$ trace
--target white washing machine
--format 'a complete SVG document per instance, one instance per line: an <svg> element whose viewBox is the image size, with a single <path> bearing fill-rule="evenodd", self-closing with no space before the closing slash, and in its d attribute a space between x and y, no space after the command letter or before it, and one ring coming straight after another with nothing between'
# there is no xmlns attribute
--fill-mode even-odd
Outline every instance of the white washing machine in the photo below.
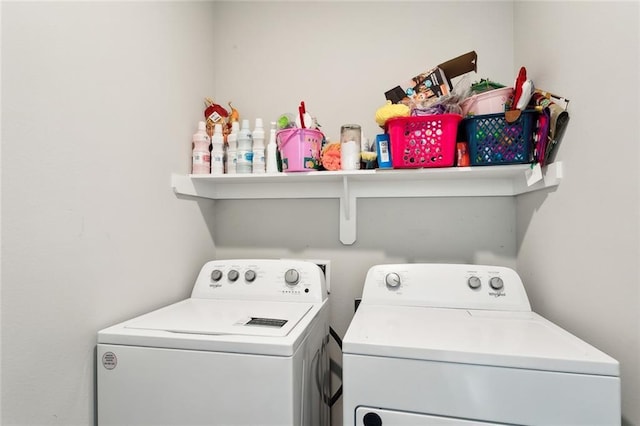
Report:
<svg viewBox="0 0 640 426"><path fill-rule="evenodd" d="M368 426L450 424L472 425L487 424L548 425L615 425L621 423L621 404L619 366L617 361L532 311L522 281L513 269L492 266L439 264L398 264L373 266L367 274L361 302L343 340L343 391L344 425L364 425Z"/></svg>
<svg viewBox="0 0 640 426"><path fill-rule="evenodd" d="M314 425L323 426L329 424L328 393L329 364L327 347L329 331L327 295L324 276L318 265L310 262L290 260L243 260L213 260L205 264L199 274L190 298L100 331L97 337L97 386L98 422L100 426L115 425Z"/></svg>

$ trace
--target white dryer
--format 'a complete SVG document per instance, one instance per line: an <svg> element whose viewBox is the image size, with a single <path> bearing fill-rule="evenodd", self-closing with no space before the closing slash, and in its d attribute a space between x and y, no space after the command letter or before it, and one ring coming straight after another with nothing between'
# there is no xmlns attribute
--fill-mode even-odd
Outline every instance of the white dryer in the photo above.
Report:
<svg viewBox="0 0 640 426"><path fill-rule="evenodd" d="M97 337L97 384L98 422L100 426L115 425L328 425L329 421L328 392L329 363L327 347L329 331L327 295L324 276L318 265L303 260L211 260L201 269L190 298L100 331Z"/></svg>
<svg viewBox="0 0 640 426"><path fill-rule="evenodd" d="M493 266L438 264L398 264L373 266L368 272L361 302L343 340L343 401L345 426L457 424L466 425L493 424L542 425L615 425L621 422L621 404L619 366L617 361L532 311L522 281L513 269Z"/></svg>

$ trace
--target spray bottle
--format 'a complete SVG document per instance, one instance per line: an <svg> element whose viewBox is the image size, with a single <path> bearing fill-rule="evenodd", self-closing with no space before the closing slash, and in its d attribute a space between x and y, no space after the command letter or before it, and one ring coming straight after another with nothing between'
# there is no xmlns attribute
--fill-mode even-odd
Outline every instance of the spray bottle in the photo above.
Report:
<svg viewBox="0 0 640 426"><path fill-rule="evenodd" d="M265 133L263 127L263 122L261 118L256 118L254 131L253 132L252 168L252 172L255 174L265 173L265 144L264 146Z"/></svg>
<svg viewBox="0 0 640 426"><path fill-rule="evenodd" d="M237 140L239 129L239 125L238 121L233 121L231 131L227 137L227 144L228 142L226 161L227 161L226 166L227 174L236 174L237 154Z"/></svg>
<svg viewBox="0 0 640 426"><path fill-rule="evenodd" d="M267 146L266 163L266 173L279 173L277 162L277 156L276 133L276 122L271 122L270 125L271 126L270 130L269 141Z"/></svg>

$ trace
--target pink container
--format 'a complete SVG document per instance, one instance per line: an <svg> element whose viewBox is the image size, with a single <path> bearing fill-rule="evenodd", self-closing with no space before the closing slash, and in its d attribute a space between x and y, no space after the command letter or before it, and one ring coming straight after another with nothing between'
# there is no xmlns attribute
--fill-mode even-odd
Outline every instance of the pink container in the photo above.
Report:
<svg viewBox="0 0 640 426"><path fill-rule="evenodd" d="M458 125L462 117L456 114L441 114L437 115L418 116L394 118L387 121L387 132L390 136L391 156L393 168L416 168L451 167L454 163L457 133Z"/></svg>
<svg viewBox="0 0 640 426"><path fill-rule="evenodd" d="M513 87L504 87L506 88L495 89L471 96L464 101L461 105L463 116L472 115L479 115L499 113L505 111L505 104L513 95Z"/></svg>
<svg viewBox="0 0 640 426"><path fill-rule="evenodd" d="M276 137L277 143L281 156L283 172L297 172L318 170L320 163L320 153L323 136L322 132L314 129L298 128L291 128L278 131Z"/></svg>

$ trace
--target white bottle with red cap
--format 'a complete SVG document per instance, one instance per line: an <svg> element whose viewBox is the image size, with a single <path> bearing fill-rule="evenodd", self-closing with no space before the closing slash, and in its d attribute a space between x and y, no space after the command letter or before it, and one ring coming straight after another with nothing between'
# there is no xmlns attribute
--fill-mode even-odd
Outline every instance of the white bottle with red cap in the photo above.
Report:
<svg viewBox="0 0 640 426"><path fill-rule="evenodd" d="M206 124L203 120L198 123L198 131L193 135L192 154L192 174L210 174L211 166L211 158L209 149L210 141L208 134L206 132Z"/></svg>

